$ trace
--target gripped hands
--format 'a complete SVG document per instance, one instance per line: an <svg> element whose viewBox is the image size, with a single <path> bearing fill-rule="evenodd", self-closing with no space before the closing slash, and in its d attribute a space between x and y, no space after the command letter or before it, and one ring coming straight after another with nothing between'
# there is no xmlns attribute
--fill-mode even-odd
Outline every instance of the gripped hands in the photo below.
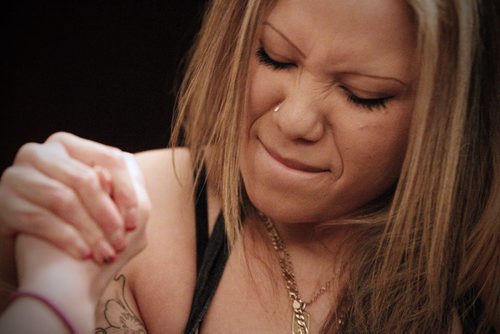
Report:
<svg viewBox="0 0 500 334"><path fill-rule="evenodd" d="M149 199L144 187L143 177L132 155L115 148L78 137L68 133L61 132L51 135L43 144L31 143L23 145L17 153L13 165L5 170L0 180L0 231L3 238L12 238L21 233L28 234L46 241L67 252L77 259L93 258L98 264L113 262L119 252L124 250L129 240L126 236L127 232L143 227L147 220L150 207Z"/></svg>

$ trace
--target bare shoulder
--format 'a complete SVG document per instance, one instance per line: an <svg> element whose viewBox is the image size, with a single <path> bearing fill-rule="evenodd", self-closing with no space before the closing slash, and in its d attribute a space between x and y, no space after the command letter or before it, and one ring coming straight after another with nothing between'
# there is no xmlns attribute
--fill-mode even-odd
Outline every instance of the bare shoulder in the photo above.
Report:
<svg viewBox="0 0 500 334"><path fill-rule="evenodd" d="M185 197L191 195L192 183L192 172L191 159L189 150L181 148L175 149L162 149L143 152L136 154L135 157L144 175L148 192L154 204L155 199L166 196L175 201L181 200Z"/></svg>
<svg viewBox="0 0 500 334"><path fill-rule="evenodd" d="M152 209L147 227L148 244L145 250L130 262L109 286L107 292L111 298L102 300L101 312L106 312L105 305L129 312L127 317L137 326L143 322L149 333L182 332L190 310L195 281L195 237L193 186L193 175L189 151L185 149L165 149L140 153L135 156L144 175L147 189L151 200ZM115 314L113 311L108 307L108 312Z"/></svg>

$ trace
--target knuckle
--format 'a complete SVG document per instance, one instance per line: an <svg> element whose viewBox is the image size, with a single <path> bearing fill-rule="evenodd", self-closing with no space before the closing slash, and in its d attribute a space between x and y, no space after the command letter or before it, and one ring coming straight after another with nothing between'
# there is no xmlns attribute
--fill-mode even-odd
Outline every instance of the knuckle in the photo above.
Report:
<svg viewBox="0 0 500 334"><path fill-rule="evenodd" d="M116 190L113 195L117 202L127 207L128 208L136 207L138 206L138 202L137 197L135 193L132 189L124 187L117 189Z"/></svg>
<svg viewBox="0 0 500 334"><path fill-rule="evenodd" d="M85 169L70 176L72 186L77 189L95 190L99 188L99 180L96 172L92 169Z"/></svg>
<svg viewBox="0 0 500 334"><path fill-rule="evenodd" d="M118 148L114 147L109 147L107 153L106 157L107 159L107 164L112 167L117 168L125 168L126 165L124 152Z"/></svg>
<svg viewBox="0 0 500 334"><path fill-rule="evenodd" d="M124 159L131 159L135 160L134 154L130 153L131 152L121 151L122 155Z"/></svg>
<svg viewBox="0 0 500 334"><path fill-rule="evenodd" d="M14 165L10 166L4 170L0 177L0 187L3 185L9 185L13 190L18 186L19 182L27 179L31 177L33 172L37 172L30 166L20 166Z"/></svg>
<svg viewBox="0 0 500 334"><path fill-rule="evenodd" d="M4 170L0 178L0 186L3 184L7 184L11 182L12 180L16 179L17 174L16 167L12 166L10 166Z"/></svg>
<svg viewBox="0 0 500 334"><path fill-rule="evenodd" d="M48 205L51 210L60 214L63 213L66 215L71 215L76 213L77 209L77 200L76 196L73 191L66 189L62 187L55 187L47 191L47 197Z"/></svg>
<svg viewBox="0 0 500 334"><path fill-rule="evenodd" d="M56 132L48 137L46 141L47 142L62 142L68 139L71 134L68 133L63 131L58 131L60 132Z"/></svg>
<svg viewBox="0 0 500 334"><path fill-rule="evenodd" d="M14 163L18 163L33 159L39 155L39 152L41 144L36 143L32 142L30 142L22 145L15 156Z"/></svg>

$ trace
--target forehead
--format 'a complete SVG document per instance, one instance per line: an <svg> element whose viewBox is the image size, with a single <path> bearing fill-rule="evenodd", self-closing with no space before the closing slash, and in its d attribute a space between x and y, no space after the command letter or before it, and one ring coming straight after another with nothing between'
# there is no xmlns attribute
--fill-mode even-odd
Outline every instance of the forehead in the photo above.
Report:
<svg viewBox="0 0 500 334"><path fill-rule="evenodd" d="M289 39L308 57L316 57L335 67L335 70L346 68L363 66L361 70L370 71L389 66L398 74L409 74L409 65L412 61L415 48L415 28L413 23L411 10L405 1L401 0L279 0L270 12L266 20L284 34Z"/></svg>

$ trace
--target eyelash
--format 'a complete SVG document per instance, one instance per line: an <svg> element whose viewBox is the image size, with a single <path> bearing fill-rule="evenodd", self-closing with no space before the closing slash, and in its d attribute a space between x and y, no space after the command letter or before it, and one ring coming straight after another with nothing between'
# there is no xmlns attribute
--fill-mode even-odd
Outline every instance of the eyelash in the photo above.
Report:
<svg viewBox="0 0 500 334"><path fill-rule="evenodd" d="M284 70L296 67L296 65L292 63L289 63L279 62L271 58L268 54L264 49L263 47L259 47L256 52L257 59L264 65L268 66L275 70Z"/></svg>
<svg viewBox="0 0 500 334"><path fill-rule="evenodd" d="M350 92L345 88L343 88L346 93L348 101L354 104L367 109L370 111L372 111L376 109L385 109L387 105L387 102L392 98L391 96L387 97L371 99L367 99L361 98L355 95Z"/></svg>
<svg viewBox="0 0 500 334"><path fill-rule="evenodd" d="M382 109L386 108L388 102L393 96L384 97L380 98L368 99L361 98L353 94L345 87L341 87L345 92L348 101L353 104L361 107L371 111L378 109ZM256 52L256 57L260 63L273 69L274 70L287 70L296 67L296 64L292 63L279 62L270 57L263 47L259 47Z"/></svg>

